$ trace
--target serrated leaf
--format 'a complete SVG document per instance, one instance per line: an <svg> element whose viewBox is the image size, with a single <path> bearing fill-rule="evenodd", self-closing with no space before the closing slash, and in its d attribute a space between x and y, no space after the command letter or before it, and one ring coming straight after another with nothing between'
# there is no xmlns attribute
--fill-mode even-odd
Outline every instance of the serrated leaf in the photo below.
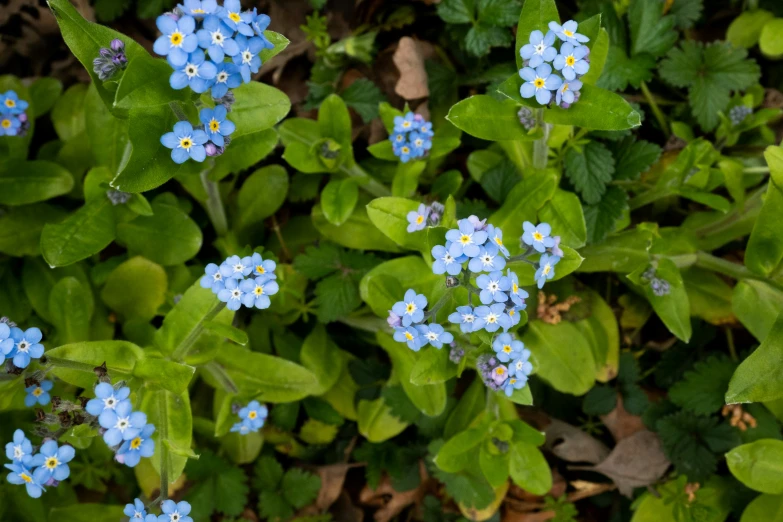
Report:
<svg viewBox="0 0 783 522"><path fill-rule="evenodd" d="M257 460L254 470L254 475L253 486L262 491L277 491L284 473L283 468L275 458L271 456L262 456Z"/></svg>
<svg viewBox="0 0 783 522"><path fill-rule="evenodd" d="M610 151L602 143L591 141L584 146L581 152L573 148L568 151L565 158L565 174L580 193L584 202L591 204L597 203L601 200L601 196L606 192L606 184L611 181L615 170L614 159Z"/></svg>
<svg viewBox="0 0 783 522"><path fill-rule="evenodd" d="M638 179L640 175L648 170L658 159L662 152L661 147L656 144L643 140L637 140L633 137L627 137L622 140L609 145L615 159L615 170L614 179L621 180L634 180Z"/></svg>
<svg viewBox="0 0 783 522"><path fill-rule="evenodd" d="M379 115L379 104L387 100L378 86L373 82L365 78L360 78L355 81L343 91L340 95L347 106L354 109L361 117L364 123L368 123Z"/></svg>
<svg viewBox="0 0 783 522"><path fill-rule="evenodd" d="M703 6L702 0L674 0L669 11L669 14L674 17L676 26L680 29L689 29L698 21L702 14Z"/></svg>
<svg viewBox="0 0 783 522"><path fill-rule="evenodd" d="M654 56L660 56L664 54L673 46L677 39L677 34L673 29L675 22L674 16L663 16L663 0L636 0L631 3L628 14L631 33L631 52L633 56L642 53L648 53Z"/></svg>
<svg viewBox="0 0 783 522"><path fill-rule="evenodd" d="M685 372L683 379L673 385L669 391L669 399L676 404L685 409L701 415L709 415L718 411L724 404L724 396L737 364L724 356L713 356L703 361L697 362L692 371Z"/></svg>
<svg viewBox="0 0 783 522"><path fill-rule="evenodd" d="M309 472L296 468L292 468L287 471L282 480L282 490L283 496L290 504L299 509L311 503L317 496L321 486L321 480L319 476Z"/></svg>
<svg viewBox="0 0 783 522"><path fill-rule="evenodd" d="M201 456L198 460L189 460L186 469L187 476L195 481L194 486L188 493L186 498L194 508L194 512L202 516L214 512L219 512L229 516L237 516L241 514L246 504L249 490L247 483L247 477L242 469L224 460L208 450L203 450Z"/></svg>
<svg viewBox="0 0 783 522"><path fill-rule="evenodd" d="M629 84L638 89L642 83L652 79L656 61L652 55L645 53L641 53L630 59L623 48L611 45L603 73L597 83L598 86L609 90L620 91L626 90Z"/></svg>
<svg viewBox="0 0 783 522"><path fill-rule="evenodd" d="M609 233L614 231L617 222L628 208L628 197L625 191L618 187L614 186L610 186L597 204L584 206L584 212L587 234L587 241L589 244L601 242Z"/></svg>
<svg viewBox="0 0 783 522"><path fill-rule="evenodd" d="M603 415L607 414L613 410L617 403L617 392L613 387L606 385L597 385L590 390L585 396L583 400L582 407L583 411L588 415Z"/></svg>

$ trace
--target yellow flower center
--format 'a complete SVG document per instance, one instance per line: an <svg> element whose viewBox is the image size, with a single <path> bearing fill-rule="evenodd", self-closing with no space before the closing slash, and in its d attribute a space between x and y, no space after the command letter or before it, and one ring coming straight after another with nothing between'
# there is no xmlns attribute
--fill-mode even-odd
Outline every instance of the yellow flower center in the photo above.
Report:
<svg viewBox="0 0 783 522"><path fill-rule="evenodd" d="M546 264L543 269L543 273L544 275L548 275L551 271L551 266L550 264Z"/></svg>
<svg viewBox="0 0 783 522"><path fill-rule="evenodd" d="M423 145L423 141L421 139L417 139L415 142L417 146L421 147Z"/></svg>
<svg viewBox="0 0 783 522"><path fill-rule="evenodd" d="M396 138L397 143L398 142L402 142L404 138L403 137L401 134L398 134Z"/></svg>
<svg viewBox="0 0 783 522"><path fill-rule="evenodd" d="M563 33L568 37L573 37L574 35L574 33L572 31L565 29L564 28Z"/></svg>
<svg viewBox="0 0 783 522"><path fill-rule="evenodd" d="M240 13L232 12L228 15L233 22L237 23L241 21L241 16L238 14Z"/></svg>
<svg viewBox="0 0 783 522"><path fill-rule="evenodd" d="M209 125L210 131L215 132L219 131L220 126L220 122L213 118L210 122Z"/></svg>
<svg viewBox="0 0 783 522"><path fill-rule="evenodd" d="M416 310L416 305L413 303L408 303L406 306L406 313L411 314Z"/></svg>
<svg viewBox="0 0 783 522"><path fill-rule="evenodd" d="M535 79L533 83L536 88L543 88L545 84L545 80L542 78L539 77Z"/></svg>
<svg viewBox="0 0 783 522"><path fill-rule="evenodd" d="M0 121L0 126L1 124L3 128L7 128L6 129L11 127L11 120L9 119L3 119L1 123Z"/></svg>
<svg viewBox="0 0 783 522"><path fill-rule="evenodd" d="M45 467L51 470L56 468L58 466L59 462L57 458L55 457L49 457L45 462Z"/></svg>
<svg viewBox="0 0 783 522"><path fill-rule="evenodd" d="M193 15L194 14L205 14L205 10L204 10L200 8L196 8L192 10Z"/></svg>
<svg viewBox="0 0 783 522"><path fill-rule="evenodd" d="M471 243L472 239L472 238L470 235L464 234L460 236L460 241L463 245Z"/></svg>
<svg viewBox="0 0 783 522"><path fill-rule="evenodd" d="M561 87L561 92L564 93L569 89L568 83L564 83L562 89Z"/></svg>
<svg viewBox="0 0 783 522"><path fill-rule="evenodd" d="M567 66L569 66L573 67L576 61L575 57L572 55L570 55L566 57L565 61Z"/></svg>
<svg viewBox="0 0 783 522"><path fill-rule="evenodd" d="M492 314L488 314L486 320L487 322L493 324L497 321L497 319L496 315Z"/></svg>
<svg viewBox="0 0 783 522"><path fill-rule="evenodd" d="M516 383L516 379L512 378L509 381L510 385L511 383L512 385Z"/></svg>
<svg viewBox="0 0 783 522"><path fill-rule="evenodd" d="M496 367L495 371L497 375L501 375L501 376L505 374L505 368L501 367Z"/></svg>
<svg viewBox="0 0 783 522"><path fill-rule="evenodd" d="M405 332L405 336L408 341L413 340L413 335L408 332Z"/></svg>
<svg viewBox="0 0 783 522"><path fill-rule="evenodd" d="M405 146L404 145L401 150L403 154L408 154L410 151L409 147Z"/></svg>
<svg viewBox="0 0 783 522"><path fill-rule="evenodd" d="M170 39L171 45L177 46L181 45L184 39L184 35L181 33L177 31L178 32L175 32L170 35Z"/></svg>
<svg viewBox="0 0 783 522"><path fill-rule="evenodd" d="M516 294L517 293L519 288L517 284L518 283L512 283L512 293Z"/></svg>
<svg viewBox="0 0 783 522"><path fill-rule="evenodd" d="M30 483L32 483L33 480L32 477L27 474L23 472L19 474L20 478L25 482Z"/></svg>
<svg viewBox="0 0 783 522"><path fill-rule="evenodd" d="M257 265L256 268L256 272L260 274L265 274L265 270L263 266L261 265Z"/></svg>
<svg viewBox="0 0 783 522"><path fill-rule="evenodd" d="M539 242L543 240L544 237L543 236L540 232L537 231L532 234L534 240Z"/></svg>
<svg viewBox="0 0 783 522"><path fill-rule="evenodd" d="M497 245L502 246L503 244L502 240L499 238L497 237L494 239Z"/></svg>
<svg viewBox="0 0 783 522"><path fill-rule="evenodd" d="M263 295L264 292L263 287L259 285L260 286L256 286L254 290L254 294L257 296Z"/></svg>
<svg viewBox="0 0 783 522"><path fill-rule="evenodd" d="M252 420L256 419L258 414L257 413L255 410L251 410L248 415L248 418Z"/></svg>
<svg viewBox="0 0 783 522"><path fill-rule="evenodd" d="M180 141L180 147L187 150L192 147L193 143L191 139L187 137L186 138L182 138Z"/></svg>
<svg viewBox="0 0 783 522"><path fill-rule="evenodd" d="M419 214L416 220L417 225L418 224L422 224L424 220L424 216L420 215Z"/></svg>
<svg viewBox="0 0 783 522"><path fill-rule="evenodd" d="M506 353L511 353L512 349L513 348L509 345L504 345L503 347L503 351Z"/></svg>
<svg viewBox="0 0 783 522"><path fill-rule="evenodd" d="M6 99L5 101L5 105L9 108L13 108L17 105L16 104L15 100L11 99Z"/></svg>
<svg viewBox="0 0 783 522"><path fill-rule="evenodd" d="M37 388L33 390L32 394L37 397L38 397L44 393L44 391L41 387L37 387Z"/></svg>
<svg viewBox="0 0 783 522"><path fill-rule="evenodd" d="M402 125L405 129L406 128L410 127L411 123L408 121L404 121Z"/></svg>
<svg viewBox="0 0 783 522"><path fill-rule="evenodd" d="M513 308L508 311L509 316L512 317L515 315L515 310Z"/></svg>
<svg viewBox="0 0 783 522"><path fill-rule="evenodd" d="M142 439L139 437L133 438L130 444L130 447L135 450L135 449L139 449L142 443Z"/></svg>

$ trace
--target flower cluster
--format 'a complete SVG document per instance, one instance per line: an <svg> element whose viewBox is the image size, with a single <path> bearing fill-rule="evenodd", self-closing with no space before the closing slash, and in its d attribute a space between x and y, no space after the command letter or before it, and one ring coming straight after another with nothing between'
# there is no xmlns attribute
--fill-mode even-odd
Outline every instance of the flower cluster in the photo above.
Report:
<svg viewBox="0 0 783 522"><path fill-rule="evenodd" d="M242 435L246 435L252 432L258 432L264 426L268 413L268 409L265 405L261 405L258 401L252 400L247 406L243 407L237 412L241 420L232 426L231 431L240 433Z"/></svg>
<svg viewBox="0 0 783 522"><path fill-rule="evenodd" d="M107 382L101 382L95 388L95 398L87 402L85 409L89 414L97 418L102 429L104 442L116 452L115 460L130 467L135 467L142 457L151 457L154 453L154 442L151 437L155 430L155 426L147 423L147 417L143 412L133 411L129 398L130 388L123 386L116 388Z"/></svg>
<svg viewBox="0 0 783 522"><path fill-rule="evenodd" d="M744 122L747 117L753 113L753 109L744 105L738 105L729 110L729 118L733 126L738 126Z"/></svg>
<svg viewBox="0 0 783 522"><path fill-rule="evenodd" d="M427 317L433 320L437 310L431 310L425 314L428 299L422 294L417 294L413 289L409 289L406 293L403 301L395 303L389 313L388 324L395 329L394 337L396 341L406 343L411 350L416 351L429 344L438 349L442 348L444 344L451 344L454 339L453 335L445 330L442 325L432 322L428 324L422 324Z"/></svg>
<svg viewBox="0 0 783 522"><path fill-rule="evenodd" d="M44 354L44 346L41 344L42 336L40 329L36 328L30 328L26 330L22 330L17 327L11 327L6 323L0 322L0 356L13 363L14 366L21 369L27 368L32 359L38 359Z"/></svg>
<svg viewBox="0 0 783 522"><path fill-rule="evenodd" d="M667 295L671 292L670 283L664 279L657 277L656 268L651 266L642 275L642 280L649 283L654 295L659 297Z"/></svg>
<svg viewBox="0 0 783 522"><path fill-rule="evenodd" d="M69 445L60 445L54 440L45 440L36 453L30 441L26 437L22 430L17 429L14 434L13 441L6 444L6 456L12 463L4 465L10 472L7 476L8 482L15 485L25 485L27 493L31 498L39 498L47 487L55 487L62 481L68 478L70 474L69 463L75 455L75 449Z"/></svg>
<svg viewBox="0 0 783 522"><path fill-rule="evenodd" d="M404 116L397 116L394 120L394 131L389 138L392 143L394 153L403 163L424 157L432 147L432 139L434 135L431 123L426 121L421 115L409 112Z"/></svg>
<svg viewBox="0 0 783 522"><path fill-rule="evenodd" d="M251 81L251 74L257 73L262 63L259 52L275 47L265 36L264 32L271 21L268 15L257 13L255 8L251 11L242 11L239 0L225 0L224 5L220 7L215 0L187 0L172 12L159 16L155 22L162 35L154 42L153 49L158 55L167 56L167 61L174 70L170 78L170 86L175 89L182 89L189 86L195 93L203 93L211 88L213 98L219 99L226 95L229 89Z"/></svg>
<svg viewBox="0 0 783 522"><path fill-rule="evenodd" d="M521 238L522 243L542 254L538 263L538 267L534 277L540 290L546 282L554 277L555 273L554 267L562 258L564 254L560 247L561 238L558 236L551 237L551 226L546 223L535 225L527 221L523 223L523 234Z"/></svg>
<svg viewBox="0 0 783 522"><path fill-rule="evenodd" d="M207 156L218 156L222 154L230 142L230 136L235 130L235 124L227 119L228 109L223 105L217 105L214 109L206 108L201 109L199 116L201 123L196 129L188 121L180 121L175 124L172 131L163 135L160 140L163 145L171 150L171 158L176 164L181 164L190 159L199 162L203 162Z"/></svg>
<svg viewBox="0 0 783 522"><path fill-rule="evenodd" d="M241 258L236 255L228 257L220 266L213 263L208 264L200 281L201 287L211 289L217 296L219 300L227 304L227 308L233 311L239 310L243 304L247 308L267 309L271 305L270 296L278 292L279 288L274 271L276 267L276 263L270 259L264 260L260 254L255 254Z"/></svg>
<svg viewBox="0 0 783 522"><path fill-rule="evenodd" d="M111 79L117 72L126 68L128 61L125 52L125 46L121 39L115 39L110 42L110 47L99 49L99 56L93 60L93 69L101 81L105 81Z"/></svg>
<svg viewBox="0 0 783 522"><path fill-rule="evenodd" d="M428 206L422 203L416 211L410 211L407 215L407 220L409 224L406 232L410 233L422 230L427 226L436 226L440 223L445 207L438 202L434 202Z"/></svg>
<svg viewBox="0 0 783 522"><path fill-rule="evenodd" d="M161 504L162 515L157 516L148 512L144 504L140 499L136 498L134 502L125 506L124 513L132 522L193 522L193 520L189 515L192 506L186 501L175 502L171 500L164 500Z"/></svg>
<svg viewBox="0 0 783 522"><path fill-rule="evenodd" d="M0 93L0 136L24 136L29 128L30 124L26 111L29 102L19 99L16 91L10 90L4 93Z"/></svg>
<svg viewBox="0 0 783 522"><path fill-rule="evenodd" d="M589 71L590 64L589 57L590 51L588 47L582 44L589 41L589 37L577 33L578 23L572 20L561 25L555 22L549 22L549 31L545 34L538 30L531 32L528 43L520 48L520 55L525 61L525 66L518 72L524 81L519 91L523 98L535 98L539 104L548 105L554 96L556 104L563 108L568 108L579 99L582 82L578 79ZM556 37L562 41L559 51L555 47ZM553 66L560 74L553 72Z"/></svg>
<svg viewBox="0 0 783 522"><path fill-rule="evenodd" d="M511 396L515 390L523 388L526 384L529 376L533 369L532 363L529 361L531 352L525 348L523 342L514 338L511 334L505 333L496 336L492 344L495 355L482 354L477 361L477 368L486 386L495 391L503 390L507 396Z"/></svg>

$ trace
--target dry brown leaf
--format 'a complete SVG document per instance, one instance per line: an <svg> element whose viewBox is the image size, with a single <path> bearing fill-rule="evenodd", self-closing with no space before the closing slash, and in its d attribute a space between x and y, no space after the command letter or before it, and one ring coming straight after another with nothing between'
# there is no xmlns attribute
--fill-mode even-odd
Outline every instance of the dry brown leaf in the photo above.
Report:
<svg viewBox="0 0 783 522"><path fill-rule="evenodd" d="M614 438L618 442L638 432L646 429L641 417L628 413L625 409L623 403L622 395L618 393L616 407L608 414L600 417L602 421L612 434Z"/></svg>
<svg viewBox="0 0 783 522"><path fill-rule="evenodd" d="M422 48L414 39L406 36L400 39L397 49L394 53L393 58L394 63L399 71L400 76L395 87L395 93L407 100L411 100L423 98L429 96L428 79L424 64L425 60Z"/></svg>
<svg viewBox="0 0 783 522"><path fill-rule="evenodd" d="M347 472L353 466L343 463L318 467L316 470L321 479L321 488L315 503L316 507L320 510L326 510L338 499L343 488Z"/></svg>
<svg viewBox="0 0 783 522"><path fill-rule="evenodd" d="M604 460L610 454L609 450L604 444L578 428L556 419L551 419L551 423L544 429L546 437L545 447L557 456L570 462L588 462L596 464Z"/></svg>
<svg viewBox="0 0 783 522"><path fill-rule="evenodd" d="M381 507L374 514L374 519L378 522L388 522L409 506L421 502L427 490L428 476L424 463L419 461L420 475L420 483L418 487L408 491L399 492L394 489L388 476L384 475L377 489L373 490L369 486L365 485L360 494L360 502L365 505Z"/></svg>
<svg viewBox="0 0 783 522"><path fill-rule="evenodd" d="M621 494L631 498L634 488L650 485L660 479L669 467L670 463L663 452L660 440L655 433L645 430L637 433L619 442L606 459L595 466L587 467L569 467L573 469L595 471L605 475L613 480Z"/></svg>
<svg viewBox="0 0 783 522"><path fill-rule="evenodd" d="M339 497L330 510L335 522L364 522L364 514L362 509L354 505L350 497L347 492L342 491Z"/></svg>

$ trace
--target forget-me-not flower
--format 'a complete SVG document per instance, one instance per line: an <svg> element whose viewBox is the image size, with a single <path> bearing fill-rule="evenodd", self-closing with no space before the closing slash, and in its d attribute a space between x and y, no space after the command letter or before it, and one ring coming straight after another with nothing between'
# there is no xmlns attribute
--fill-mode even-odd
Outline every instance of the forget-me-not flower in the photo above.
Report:
<svg viewBox="0 0 783 522"><path fill-rule="evenodd" d="M264 260L261 254L255 253L251 256L252 276L257 278L262 277L269 279L276 279L276 276L274 272L276 268L276 263L270 259Z"/></svg>
<svg viewBox="0 0 783 522"><path fill-rule="evenodd" d="M579 91L582 87L582 82L578 80L572 80L570 81L565 81L557 91L556 94L556 101L557 105L562 107L567 108L576 101Z"/></svg>
<svg viewBox="0 0 783 522"><path fill-rule="evenodd" d="M480 301L484 304L492 304L493 302L504 303L509 299L506 293L510 288L511 284L508 278L503 275L501 271L496 271L489 274L482 274L475 280L480 290Z"/></svg>
<svg viewBox="0 0 783 522"><path fill-rule="evenodd" d="M503 243L503 234L501 229L497 228L490 224L491 225L487 225L486 231L488 235L488 241L494 244L503 255L505 257L509 257L510 253Z"/></svg>
<svg viewBox="0 0 783 522"><path fill-rule="evenodd" d="M397 327L393 336L394 340L398 342L405 342L410 349L417 352L427 343L427 340L423 339L419 331L412 326L407 326L405 327Z"/></svg>
<svg viewBox="0 0 783 522"><path fill-rule="evenodd" d="M473 224L468 219L463 219L458 222L458 229L451 229L446 234L446 239L452 242L450 248L450 252L455 258L464 255L471 257L476 257L481 253L480 246L484 244L487 239L487 233L482 230L476 230Z"/></svg>
<svg viewBox="0 0 783 522"><path fill-rule="evenodd" d="M155 430L155 426L151 424L146 424L137 436L129 440L125 440L122 444L117 453L117 458L124 464L130 467L135 467L140 461L142 457L148 458L153 456L154 452L154 442L151 437Z"/></svg>
<svg viewBox="0 0 783 522"><path fill-rule="evenodd" d="M267 277L261 277L254 279L246 279L240 282L239 288L243 294L241 299L242 303L248 308L254 307L260 309L266 309L271 305L270 296L276 294L279 290L279 285L276 281Z"/></svg>
<svg viewBox="0 0 783 522"><path fill-rule="evenodd" d="M115 410L120 403L126 402L130 405L128 398L130 394L130 387L122 387L116 391L111 384L103 382L97 385L94 390L96 397L87 402L85 409L90 415L99 416L106 410Z"/></svg>
<svg viewBox="0 0 783 522"><path fill-rule="evenodd" d="M184 0L184 5L180 3L179 7L183 12L185 14L198 18L202 18L207 15L213 14L217 12L219 8L216 0Z"/></svg>
<svg viewBox="0 0 783 522"><path fill-rule="evenodd" d="M504 333L497 336L492 345L493 349L496 353L497 358L502 362L506 363L521 356L524 349L524 345L521 341L514 339L509 333Z"/></svg>
<svg viewBox="0 0 783 522"><path fill-rule="evenodd" d="M205 269L205 275L200 280L200 287L210 289L215 295L225 288L223 276L219 270L219 266L214 263L209 263Z"/></svg>
<svg viewBox="0 0 783 522"><path fill-rule="evenodd" d="M268 416L268 409L265 405L261 405L258 401L253 400L246 406L240 409L239 416L253 431L257 431L263 427Z"/></svg>
<svg viewBox="0 0 783 522"><path fill-rule="evenodd" d="M143 522L147 515L144 503L140 499L136 498L132 504L126 504L123 512L130 520L130 522Z"/></svg>
<svg viewBox="0 0 783 522"><path fill-rule="evenodd" d="M411 211L407 213L408 226L407 231L409 233L422 230L426 227L427 221L430 211L429 207L421 203L416 211Z"/></svg>
<svg viewBox="0 0 783 522"><path fill-rule="evenodd" d="M589 63L585 58L590 50L585 46L581 45L575 46L569 43L564 43L561 47L560 53L554 60L553 64L556 70L561 70L565 80L570 81L575 80L577 75L585 75L589 70ZM581 83L578 89L581 88Z"/></svg>
<svg viewBox="0 0 783 522"><path fill-rule="evenodd" d="M271 18L267 15L262 13L260 15L257 11L257 8L254 7L251 16L252 20L251 25L257 36L263 40L265 49L271 49L275 46L266 37L264 33L267 29L271 22Z"/></svg>
<svg viewBox="0 0 783 522"><path fill-rule="evenodd" d="M14 349L8 354L8 358L12 357L13 364L18 368L26 368L32 359L38 359L44 354L44 347L40 342L42 339L42 334L39 328L30 328L24 331L19 328L15 327L10 329L10 337L14 342Z"/></svg>
<svg viewBox="0 0 783 522"><path fill-rule="evenodd" d="M442 348L443 344L448 344L454 341L454 336L449 332L445 332L442 325L433 323L428 325L425 324L417 325L416 328L419 332L421 338L426 345L428 343L438 349Z"/></svg>
<svg viewBox="0 0 783 522"><path fill-rule="evenodd" d="M28 495L33 498L39 498L42 494L44 490L42 484L35 479L34 474L28 467L23 464L16 462L4 466L11 471L7 476L7 481L12 484L16 485L20 485L24 484Z"/></svg>
<svg viewBox="0 0 783 522"><path fill-rule="evenodd" d="M504 393L510 398L515 390L522 389L525 385L527 381L516 377L509 377L505 383L503 387Z"/></svg>
<svg viewBox="0 0 783 522"><path fill-rule="evenodd" d="M432 147L432 142L431 138L420 132L415 131L410 133L409 140L414 157L423 157Z"/></svg>
<svg viewBox="0 0 783 522"><path fill-rule="evenodd" d="M518 310L522 310L526 309L526 304L525 299L529 297L528 292L519 287L519 280L517 274L509 269L507 271L507 276L511 284L509 291L509 296Z"/></svg>
<svg viewBox="0 0 783 522"><path fill-rule="evenodd" d="M533 247L538 252L543 253L548 248L553 246L554 242L553 238L550 237L551 231L551 226L547 223L542 223L537 226L526 220L523 224L523 230L522 241L526 244Z"/></svg>
<svg viewBox="0 0 783 522"><path fill-rule="evenodd" d="M32 458L33 448L31 442L26 437L24 433L20 428L14 431L13 441L6 444L5 448L7 459L20 463L29 462Z"/></svg>
<svg viewBox="0 0 783 522"><path fill-rule="evenodd" d="M462 306L457 307L456 311L450 314L448 318L451 323L460 325L460 330L464 333L469 333L480 329L484 327L484 320L478 317L474 310L471 306Z"/></svg>
<svg viewBox="0 0 783 522"><path fill-rule="evenodd" d="M234 255L227 258L221 266L220 269L221 273L225 279L231 278L236 279L242 279L245 277L249 276L254 269L253 264L253 258L250 256L246 256L241 259L238 255Z"/></svg>
<svg viewBox="0 0 783 522"><path fill-rule="evenodd" d="M560 248L561 238L560 236L554 236L553 239L553 245L551 246L551 250L552 254L561 258L565 257L564 256L564 251Z"/></svg>
<svg viewBox="0 0 783 522"><path fill-rule="evenodd" d="M403 116L396 116L394 119L394 131L400 133L406 133L415 130L419 128L421 124L415 117L415 115L413 112L409 112Z"/></svg>
<svg viewBox="0 0 783 522"><path fill-rule="evenodd" d="M193 522L192 518L188 516L191 510L191 505L185 501L181 501L177 503L171 500L166 500L161 503L162 514L157 517L158 522Z"/></svg>
<svg viewBox="0 0 783 522"><path fill-rule="evenodd" d="M427 298L422 294L417 294L413 289L409 289L405 294L403 301L397 302L392 307L393 312L402 318L402 324L407 327L413 324L421 322L424 318L424 309L427 305Z"/></svg>
<svg viewBox="0 0 783 522"><path fill-rule="evenodd" d="M20 99L15 91L10 90L5 93L0 95L0 114L6 114L15 115L22 114L28 107L28 102Z"/></svg>
<svg viewBox="0 0 783 522"><path fill-rule="evenodd" d="M242 35L239 35L234 38L238 47L238 52L233 57L234 63L239 67L239 71L243 81L247 83L251 81L251 74L257 73L262 64L262 60L258 54L264 49L264 44L262 39L258 37L252 37L248 38Z"/></svg>
<svg viewBox="0 0 783 522"><path fill-rule="evenodd" d="M181 66L176 67L170 78L170 86L175 90L184 89L187 85L195 92L200 94L208 90L217 73L217 69L214 63L207 61L204 53L201 49L197 49L189 54L185 64Z"/></svg>
<svg viewBox="0 0 783 522"><path fill-rule="evenodd" d="M465 255L455 259L449 252L450 243L447 242L446 246L441 245L437 245L432 248L431 253L435 260L432 266L433 273L439 275L446 273L453 276L458 275L462 270L462 263L468 259Z"/></svg>
<svg viewBox="0 0 783 522"><path fill-rule="evenodd" d="M537 281L538 288L541 289L547 280L551 280L555 275L555 271L554 266L561 260L558 256L542 254L539 262L540 266L535 273L534 277Z"/></svg>
<svg viewBox="0 0 783 522"><path fill-rule="evenodd" d="M406 163L414 157L413 150L408 142L404 142L401 144L393 144L393 150L394 154L398 157L402 163Z"/></svg>
<svg viewBox="0 0 783 522"><path fill-rule="evenodd" d="M105 443L110 446L115 446L126 440L131 440L137 437L146 424L147 418L145 412L132 412L130 401L120 401L114 409L106 409L100 414L98 418L100 426L107 430L103 436Z"/></svg>
<svg viewBox="0 0 783 522"><path fill-rule="evenodd" d="M244 293L239 286L243 281L233 278L229 278L225 280L225 288L220 291L217 296L220 301L226 303L228 309L234 311L240 310L242 304Z"/></svg>
<svg viewBox="0 0 783 522"><path fill-rule="evenodd" d="M53 382L48 380L44 380L39 384L35 384L25 388L27 394L24 401L26 406L31 407L37 404L43 406L47 405L51 400L50 394L48 392L53 388Z"/></svg>
<svg viewBox="0 0 783 522"><path fill-rule="evenodd" d="M520 77L525 81L520 88L520 95L524 98L531 98L535 96L537 102L543 105L550 103L552 95L551 91L557 90L562 85L562 79L558 76L552 73L552 68L548 63L543 63L536 68L526 67L519 71Z"/></svg>
<svg viewBox="0 0 783 522"><path fill-rule="evenodd" d="M520 56L525 60L529 60L529 66L535 68L545 62L551 62L557 54L557 50L553 46L556 34L549 30L545 36L542 31L534 30L530 35L528 44L523 45L520 49Z"/></svg>
<svg viewBox="0 0 783 522"><path fill-rule="evenodd" d="M195 33L195 19L191 16L186 15L175 21L172 17L165 15L160 15L156 20L156 24L162 35L154 41L153 49L155 53L162 56L166 56L170 64L175 67L181 67L187 62L189 54L196 50L198 46L198 40Z"/></svg>
<svg viewBox="0 0 783 522"><path fill-rule="evenodd" d="M209 140L221 147L225 145L224 137L232 134L235 130L235 124L231 121L226 119L227 115L227 109L222 105L218 105L213 109L205 108L201 109L199 116Z"/></svg>
<svg viewBox="0 0 783 522"><path fill-rule="evenodd" d="M206 153L204 145L208 140L208 137L204 130L194 129L190 123L186 121L178 121L173 128L173 132L169 132L160 137L160 143L171 150L171 159L178 164L182 164L190 158L197 162L203 162L206 157Z"/></svg>
<svg viewBox="0 0 783 522"><path fill-rule="evenodd" d="M41 484L44 484L51 479L62 481L66 479L70 473L68 463L72 460L75 455L75 451L73 447L68 445L58 446L57 442L53 440L47 440L41 447L39 451L33 458L30 465L36 467L34 474L36 481Z"/></svg>
<svg viewBox="0 0 783 522"><path fill-rule="evenodd" d="M242 83L242 79L239 68L236 64L229 62L216 63L216 74L211 89L211 94L214 99L219 99L226 95L229 88L238 88Z"/></svg>
<svg viewBox="0 0 783 522"><path fill-rule="evenodd" d="M499 386L502 386L508 378L508 368L504 365L500 364L493 369L491 377L495 384Z"/></svg>
<svg viewBox="0 0 783 522"><path fill-rule="evenodd" d="M590 41L587 36L577 33L578 26L577 22L573 20L570 20L561 25L553 21L548 24L550 30L554 32L562 40L573 45L577 45L580 43L584 43Z"/></svg>
<svg viewBox="0 0 783 522"><path fill-rule="evenodd" d="M16 136L19 132L21 125L20 120L16 117L12 115L3 115L0 119L0 136L6 135L9 136Z"/></svg>
<svg viewBox="0 0 783 522"><path fill-rule="evenodd" d="M502 270L506 264L505 258L499 255L499 248L493 243L488 242L482 246L479 255L473 258L471 258L468 266L471 271L475 273L482 272L492 272L498 270Z"/></svg>
<svg viewBox="0 0 783 522"><path fill-rule="evenodd" d="M4 360L5 356L9 355L11 353L15 346L14 340L10 336L11 332L11 328L5 323L0 323L0 355L3 357L0 357L0 363Z"/></svg>
<svg viewBox="0 0 783 522"><path fill-rule="evenodd" d="M483 321L483 328L490 333L497 331L500 327L504 329L504 331L511 327L511 321L506 311L505 305L502 303L496 303L488 306L480 306L475 309L476 316Z"/></svg>
<svg viewBox="0 0 783 522"><path fill-rule="evenodd" d="M238 31L241 35L250 36L254 35L253 28L249 25L253 20L253 16L251 12L242 12L240 0L225 0L221 14L221 19L230 29Z"/></svg>
<svg viewBox="0 0 783 522"><path fill-rule="evenodd" d="M213 14L205 18L201 28L196 33L199 47L207 51L211 60L216 63L222 62L226 55L233 57L237 55L239 51L239 47L232 37L234 33L233 29L226 25L225 19L222 20Z"/></svg>
<svg viewBox="0 0 783 522"><path fill-rule="evenodd" d="M528 377L531 373L533 369L532 363L528 362L531 355L530 349L522 348L518 354L513 360L509 366L509 374L525 381L526 382Z"/></svg>
<svg viewBox="0 0 783 522"><path fill-rule="evenodd" d="M511 322L511 326L515 326L520 323L521 318L521 314L518 312L524 308L513 305L510 307L507 306L507 314Z"/></svg>

